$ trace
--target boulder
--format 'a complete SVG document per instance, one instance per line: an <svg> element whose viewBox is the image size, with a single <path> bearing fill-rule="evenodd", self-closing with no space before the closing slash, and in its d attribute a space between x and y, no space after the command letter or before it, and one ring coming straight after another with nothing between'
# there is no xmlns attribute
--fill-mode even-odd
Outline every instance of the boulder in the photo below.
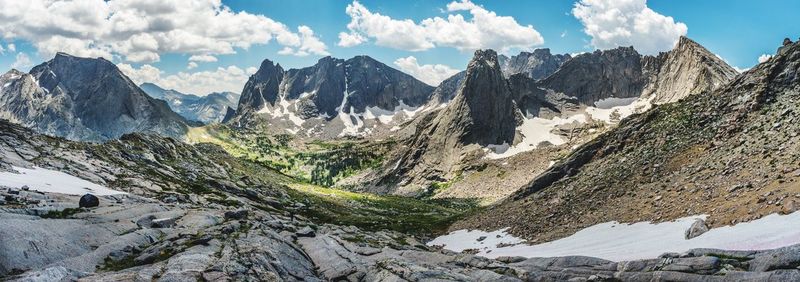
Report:
<svg viewBox="0 0 800 282"><path fill-rule="evenodd" d="M793 43L789 38L785 38L783 41L782 46L784 46L789 45Z"/></svg>
<svg viewBox="0 0 800 282"><path fill-rule="evenodd" d="M170 217L166 218L161 218L152 220L151 228L169 228L174 226L176 222L176 218Z"/></svg>
<svg viewBox="0 0 800 282"><path fill-rule="evenodd" d="M96 196L89 194L85 194L80 198L79 203L79 207L84 208L96 207L99 206L99 200Z"/></svg>
<svg viewBox="0 0 800 282"><path fill-rule="evenodd" d="M231 219L237 220L246 219L248 215L248 211L243 209L239 209L241 210L232 211L228 211L224 213L224 216L226 220Z"/></svg>
<svg viewBox="0 0 800 282"><path fill-rule="evenodd" d="M708 231L709 229L704 220L702 219L697 219L690 227L690 228L686 230L685 234L685 238L688 240L696 237Z"/></svg>
<svg viewBox="0 0 800 282"><path fill-rule="evenodd" d="M315 232L311 227L307 226L300 229L300 230L296 232L296 235L299 237L313 237L315 236Z"/></svg>

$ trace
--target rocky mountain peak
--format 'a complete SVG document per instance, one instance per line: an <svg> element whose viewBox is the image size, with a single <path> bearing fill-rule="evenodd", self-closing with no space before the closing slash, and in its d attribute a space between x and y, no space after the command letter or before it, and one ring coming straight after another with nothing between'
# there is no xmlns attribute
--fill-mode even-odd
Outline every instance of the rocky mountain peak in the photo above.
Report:
<svg viewBox="0 0 800 282"><path fill-rule="evenodd" d="M655 57L643 57L643 71L648 80L647 85L643 88L642 96L651 98L653 103L665 103L674 102L687 96L711 91L733 79L739 73L720 58L693 40L682 36L676 45L671 51L662 53Z"/></svg>
<svg viewBox="0 0 800 282"><path fill-rule="evenodd" d="M181 137L187 130L187 121L171 111L166 104L148 96L117 68L115 64L101 58L82 58L59 52L53 59L32 68L29 74L15 73L23 79L23 83L8 85L13 87L0 89L3 93L0 97L0 117L14 121L45 134L55 135L77 140L101 141L117 138L125 133L136 132L153 132L173 137Z"/></svg>
<svg viewBox="0 0 800 282"><path fill-rule="evenodd" d="M477 50L467 67L466 74L458 93L454 99L452 107L448 107L443 113L445 116L452 115L453 122L465 127L456 129L461 132L462 137L460 141L466 144L475 143L483 145L509 143L513 142L516 123L515 116L516 112L510 88L501 71L496 52L492 50Z"/></svg>

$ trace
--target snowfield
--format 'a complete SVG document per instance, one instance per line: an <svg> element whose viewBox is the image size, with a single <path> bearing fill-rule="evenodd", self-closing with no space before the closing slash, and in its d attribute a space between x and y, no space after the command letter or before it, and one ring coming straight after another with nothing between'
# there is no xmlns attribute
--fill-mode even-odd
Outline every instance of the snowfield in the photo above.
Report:
<svg viewBox="0 0 800 282"><path fill-rule="evenodd" d="M20 173L4 172L0 172L0 185L15 188L21 188L26 185L32 190L73 195L83 195L87 193L97 195L127 194L127 193L110 189L106 187L90 182L74 176L57 171L36 167L30 169L14 166L13 169Z"/></svg>
<svg viewBox="0 0 800 282"><path fill-rule="evenodd" d="M492 159L500 159L510 157L520 153L535 149L543 142L548 142L554 145L563 145L566 141L562 136L552 133L553 130L562 125L573 123L586 123L592 120L602 121L608 124L614 124L620 121L614 118L622 119L636 113L643 112L649 109L651 105L652 98L608 98L595 102L594 107L587 107L584 109L585 113L579 113L566 118L558 117L551 119L546 119L537 117L525 118L522 124L515 129L522 134L523 138L521 142L513 146L506 143L489 145L484 149L488 152L485 158ZM611 118L616 113L619 117Z"/></svg>
<svg viewBox="0 0 800 282"><path fill-rule="evenodd" d="M682 218L674 221L655 224L644 222L625 224L610 222L594 225L565 238L541 244L531 245L524 244L524 240L509 235L503 229L492 232L459 230L439 237L429 242L429 246L440 245L447 249L458 252L468 249L479 249L479 255L491 258L504 256L543 257L571 256L575 255L596 257L614 261L623 261L655 258L664 253L671 252L684 252L694 248L714 248L730 250L760 250L771 249L800 243L800 211L787 215L772 214L757 220L713 229L697 237L685 240L685 232L697 218L705 218L704 215ZM482 241L477 240L485 236Z"/></svg>

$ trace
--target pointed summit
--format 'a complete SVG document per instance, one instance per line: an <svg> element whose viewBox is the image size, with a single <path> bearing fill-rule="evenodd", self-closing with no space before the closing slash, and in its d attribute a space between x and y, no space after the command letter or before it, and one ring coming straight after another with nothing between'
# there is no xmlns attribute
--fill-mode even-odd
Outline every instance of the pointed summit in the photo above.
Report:
<svg viewBox="0 0 800 282"><path fill-rule="evenodd" d="M406 145L398 160L390 163L397 164L392 168L387 168L385 175L379 176L375 185L383 189L394 190L399 180L411 184L396 193L417 193L432 180L440 181L452 178L466 159L480 155L480 149L493 144L513 144L516 132L518 110L513 99L511 90L501 71L496 52L491 50L478 50L469 63L463 78L454 78L461 81L455 96L444 109L422 116L422 120L417 129L418 134Z"/></svg>
<svg viewBox="0 0 800 282"><path fill-rule="evenodd" d="M642 96L653 98L652 102L656 104L674 102L690 95L708 92L732 80L739 73L720 58L696 42L686 37L682 36L673 50L661 54L657 57L644 57L644 74L650 73L649 82L643 89Z"/></svg>

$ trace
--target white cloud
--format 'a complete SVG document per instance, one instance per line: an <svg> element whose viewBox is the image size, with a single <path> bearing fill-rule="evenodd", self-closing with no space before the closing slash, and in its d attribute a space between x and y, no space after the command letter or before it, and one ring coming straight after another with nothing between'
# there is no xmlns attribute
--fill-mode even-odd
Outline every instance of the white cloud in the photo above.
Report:
<svg viewBox="0 0 800 282"><path fill-rule="evenodd" d="M1 43L0 46L0 55L3 55L5 53L5 49L2 45Z"/></svg>
<svg viewBox="0 0 800 282"><path fill-rule="evenodd" d="M518 24L512 16L499 16L494 12L486 9L467 0L447 4L447 12L453 12L445 18L437 17L424 19L418 23L408 19L394 19L388 16L372 12L356 0L347 6L346 13L352 18L347 27L349 32L343 32L339 34L339 46L350 47L363 43L370 39L374 39L377 45L412 51L420 51L438 47L451 47L463 51L487 48L495 49L504 52L514 48L519 49L529 49L535 46L543 44L544 40L540 33L530 25L525 26ZM466 11L472 16L467 20L460 12Z"/></svg>
<svg viewBox="0 0 800 282"><path fill-rule="evenodd" d="M196 62L192 61L191 60L188 64L187 69L189 69L190 70L198 67L198 64Z"/></svg>
<svg viewBox="0 0 800 282"><path fill-rule="evenodd" d="M642 54L657 54L658 52L670 50L675 46L680 36L686 35L688 29L685 23L676 22L673 18L659 14L647 7L646 0L580 0L572 10L572 14L584 24L584 32L592 38L591 44L598 49L608 49L620 46L632 46Z"/></svg>
<svg viewBox="0 0 800 282"><path fill-rule="evenodd" d="M16 52L16 48L15 44L11 43L13 44L8 44L7 47L8 51L11 52Z"/></svg>
<svg viewBox="0 0 800 282"><path fill-rule="evenodd" d="M235 12L218 0L188 1L134 0L92 0L70 1L35 0L0 0L0 37L6 39L20 39L29 41L35 46L42 57L50 57L59 50L81 56L102 56L112 60L113 55L130 62L152 62L160 60L160 54L171 53L202 55L233 54L238 49L246 49L253 45L266 44L274 40L280 45L293 49L295 55L328 55L327 48L307 26L299 26L295 32L284 24L261 15L252 14L244 11Z"/></svg>
<svg viewBox="0 0 800 282"><path fill-rule="evenodd" d="M758 57L758 61L759 63L763 63L767 61L773 57L773 55L767 54L763 54Z"/></svg>
<svg viewBox="0 0 800 282"><path fill-rule="evenodd" d="M437 64L420 65L415 57L411 56L403 58L399 58L393 62L399 69L430 85L436 86L444 80L454 75L460 71L445 65Z"/></svg>
<svg viewBox="0 0 800 282"><path fill-rule="evenodd" d="M256 71L255 67L250 67L244 70L236 66L220 67L212 71L188 72L182 72L172 75L164 75L164 72L152 65L146 64L136 68L128 64L118 64L119 69L129 77L137 84L148 82L154 83L166 89L174 89L184 93L189 93L199 95L206 95L212 92L221 92L228 91L240 93L243 87L250 75Z"/></svg>
<svg viewBox="0 0 800 282"><path fill-rule="evenodd" d="M340 32L338 36L339 37L339 41L338 46L347 47L351 47L359 45L363 43L367 40L364 37L357 33L352 33Z"/></svg>
<svg viewBox="0 0 800 282"><path fill-rule="evenodd" d="M204 54L206 55L194 55L189 58L189 61L196 62L217 62L218 60L215 56Z"/></svg>
<svg viewBox="0 0 800 282"><path fill-rule="evenodd" d="M33 64L31 60L27 54L21 52L16 55L15 61L12 63L11 68L18 69L31 67Z"/></svg>

